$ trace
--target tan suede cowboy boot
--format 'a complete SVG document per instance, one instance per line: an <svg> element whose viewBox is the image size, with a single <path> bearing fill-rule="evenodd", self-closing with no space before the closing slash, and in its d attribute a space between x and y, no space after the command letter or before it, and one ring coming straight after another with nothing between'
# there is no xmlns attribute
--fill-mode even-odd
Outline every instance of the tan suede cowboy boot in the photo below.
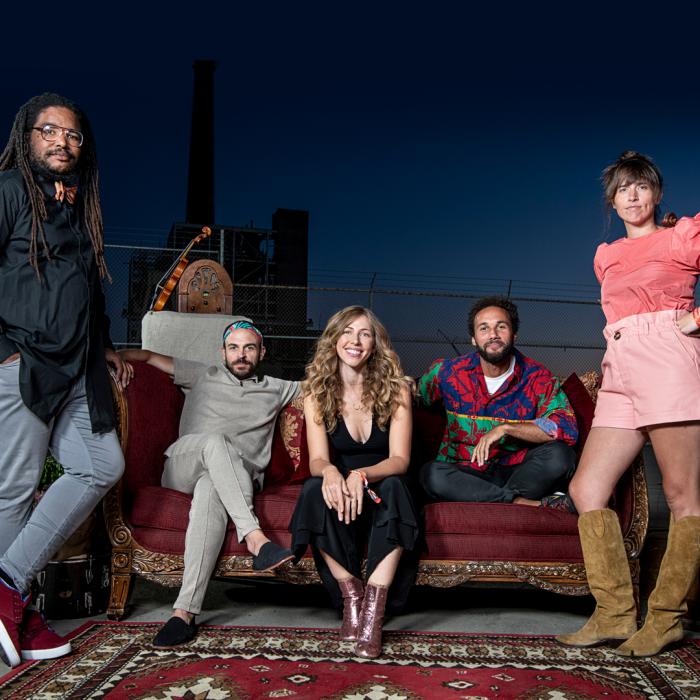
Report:
<svg viewBox="0 0 700 700"><path fill-rule="evenodd" d="M666 551L662 560L655 587L648 600L648 611L643 627L622 645L614 651L617 655L643 657L655 655L668 645L681 640L684 634L681 618L687 610L686 597L697 576L700 562L700 516L687 516L670 525Z"/></svg>
<svg viewBox="0 0 700 700"><path fill-rule="evenodd" d="M597 604L594 613L581 629L574 633L557 636L556 641L567 646L586 647L602 644L611 640L625 640L637 631L636 610L630 571L617 514L608 508L580 514L578 525L588 584Z"/></svg>

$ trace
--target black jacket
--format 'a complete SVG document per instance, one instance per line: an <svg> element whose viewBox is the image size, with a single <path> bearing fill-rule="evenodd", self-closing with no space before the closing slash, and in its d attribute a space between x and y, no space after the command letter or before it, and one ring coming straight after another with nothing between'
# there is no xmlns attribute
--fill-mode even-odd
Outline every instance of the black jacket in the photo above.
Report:
<svg viewBox="0 0 700 700"><path fill-rule="evenodd" d="M40 277L29 263L28 254L31 237L31 208L21 173L17 170L0 171L0 362L15 352L20 352L20 392L27 407L46 423L55 417L75 381L84 373L93 432L106 432L115 426L108 373L104 355L105 347L111 347L103 293L91 241L82 224L81 198L79 192L74 205L54 200L55 188L52 181L40 181L46 196L47 218L44 229L50 252L50 260L43 255L42 242L38 242Z"/></svg>

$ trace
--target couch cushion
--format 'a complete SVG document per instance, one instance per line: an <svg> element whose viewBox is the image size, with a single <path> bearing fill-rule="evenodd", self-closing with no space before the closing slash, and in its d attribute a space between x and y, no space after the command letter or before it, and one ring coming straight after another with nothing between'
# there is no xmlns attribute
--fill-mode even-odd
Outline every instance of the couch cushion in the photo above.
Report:
<svg viewBox="0 0 700 700"><path fill-rule="evenodd" d="M466 561L545 562L568 563L582 563L583 559L578 535L545 534L502 538L498 535L487 539L482 535L445 535L437 534L426 535L422 558L427 560ZM498 548L492 544L497 538Z"/></svg>
<svg viewBox="0 0 700 700"><path fill-rule="evenodd" d="M285 484L289 483L294 474L294 465L291 456L286 448L282 433L282 413L275 426L272 443L270 461L265 470L264 477L264 487L267 488L276 485Z"/></svg>
<svg viewBox="0 0 700 700"><path fill-rule="evenodd" d="M127 519L132 525L156 528L163 530L184 531L188 525L191 496L178 491L158 486L144 486L135 493L130 509L125 514Z"/></svg>
<svg viewBox="0 0 700 700"><path fill-rule="evenodd" d="M128 415L129 425L125 455L126 469L122 482L125 503L128 508L133 494L138 492L142 487L160 485L165 458L163 453L178 437L179 420L184 400L183 394L173 383L172 379L164 372L143 362L133 362L136 381L131 382L125 391L128 404Z"/></svg>
<svg viewBox="0 0 700 700"><path fill-rule="evenodd" d="M158 486L146 486L139 490L134 499L130 510L127 514L127 520L136 527L151 528L184 533L188 525L191 496L174 490ZM254 510L264 531L287 531L301 487L292 485L267 488L254 498ZM230 521L228 530L236 530Z"/></svg>
<svg viewBox="0 0 700 700"><path fill-rule="evenodd" d="M309 455L306 431L306 426L304 416L302 411L299 421L298 442L299 458L292 476L290 483L295 484L302 484L311 476L309 468Z"/></svg>
<svg viewBox="0 0 700 700"><path fill-rule="evenodd" d="M429 558L444 559L539 561L578 561L582 559L577 526L577 516L556 510L513 504L469 503L443 502L428 504L425 508L425 538Z"/></svg>
<svg viewBox="0 0 700 700"><path fill-rule="evenodd" d="M265 483L269 485L291 483L303 483L310 475L308 465L308 451L303 410L303 401L302 397L297 397L280 412L274 431L271 459L265 473Z"/></svg>
<svg viewBox="0 0 700 700"><path fill-rule="evenodd" d="M274 488L265 489L254 498L254 509L263 530L269 535L269 531L283 531L288 532L289 524L301 490L301 485L281 485Z"/></svg>

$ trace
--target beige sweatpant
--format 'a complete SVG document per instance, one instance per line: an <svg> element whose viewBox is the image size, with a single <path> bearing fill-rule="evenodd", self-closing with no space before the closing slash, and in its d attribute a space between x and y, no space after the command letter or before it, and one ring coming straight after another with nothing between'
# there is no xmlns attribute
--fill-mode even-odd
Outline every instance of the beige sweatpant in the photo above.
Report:
<svg viewBox="0 0 700 700"><path fill-rule="evenodd" d="M196 434L182 437L169 448L161 483L165 487L193 495L185 541L183 581L178 598L173 607L186 610L194 614L200 614L206 590L224 540L229 516L235 525L239 542L243 541L246 535L260 527L253 510L254 482L262 483L262 472L246 461L231 440L222 434Z"/></svg>

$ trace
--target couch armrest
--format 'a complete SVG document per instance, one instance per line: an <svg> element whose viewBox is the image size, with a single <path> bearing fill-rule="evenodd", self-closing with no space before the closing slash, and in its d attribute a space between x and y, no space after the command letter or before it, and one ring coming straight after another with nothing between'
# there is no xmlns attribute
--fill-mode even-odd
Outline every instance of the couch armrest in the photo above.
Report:
<svg viewBox="0 0 700 700"><path fill-rule="evenodd" d="M123 488L121 478L105 496L103 502L103 511L107 532L113 547L113 559L115 551L121 562L121 568L130 570L131 564L131 559L129 555L119 551L131 543L131 534L125 523L122 507L122 496ZM126 452L128 440L128 405L125 392L110 373L114 412L117 431L122 451ZM112 575L116 573L113 560L112 566ZM122 604L120 615L124 613ZM125 591L124 600L127 596Z"/></svg>
<svg viewBox="0 0 700 700"><path fill-rule="evenodd" d="M627 555L630 560L638 559L646 537L649 520L649 505L643 453L641 453L620 479L615 489L611 503L611 507L615 510L619 517Z"/></svg>

